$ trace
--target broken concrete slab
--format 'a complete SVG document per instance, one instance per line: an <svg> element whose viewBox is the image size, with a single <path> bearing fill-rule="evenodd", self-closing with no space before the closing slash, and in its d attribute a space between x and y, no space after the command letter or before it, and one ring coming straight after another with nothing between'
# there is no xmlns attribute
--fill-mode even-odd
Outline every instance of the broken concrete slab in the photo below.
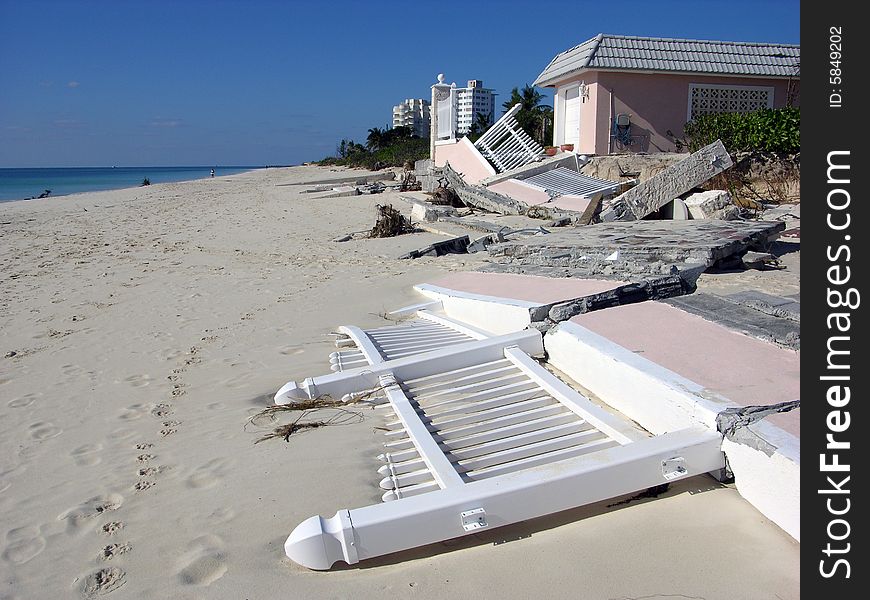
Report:
<svg viewBox="0 0 870 600"><path fill-rule="evenodd" d="M562 153L552 157L547 157L537 162L531 163L494 175L484 178L478 182L480 185L487 186L511 179L524 179L543 172L549 171L562 166L576 170L586 164L589 159L573 153Z"/></svg>
<svg viewBox="0 0 870 600"><path fill-rule="evenodd" d="M635 221L602 223L565 231L554 232L544 238L531 238L509 241L488 247L489 254L498 262L556 267L568 267L584 270L588 274L610 274L621 277L636 275L670 273L675 265L694 263L710 267L724 258L740 254L751 248L762 248L785 227L782 222L662 221ZM619 253L617 260L605 260L615 252Z"/></svg>
<svg viewBox="0 0 870 600"><path fill-rule="evenodd" d="M763 270L777 267L778 262L777 258L772 254L768 252L761 252L747 251L741 258L744 268Z"/></svg>
<svg viewBox="0 0 870 600"><path fill-rule="evenodd" d="M676 297L664 300L664 302L687 312L701 317L708 321L719 324L732 330L793 350L800 350L800 325L798 321L761 311L751 306L737 302L729 298L706 293L695 293L690 296Z"/></svg>
<svg viewBox="0 0 870 600"><path fill-rule="evenodd" d="M733 302L750 307L761 312L777 317L800 322L800 301L799 294L785 297L777 296L753 290L751 291L743 291L727 295L726 298Z"/></svg>
<svg viewBox="0 0 870 600"><path fill-rule="evenodd" d="M724 190L707 190L709 191L691 193L683 200L690 214L692 219L704 219L715 218L715 214L720 210L733 205L733 201L729 192Z"/></svg>
<svg viewBox="0 0 870 600"><path fill-rule="evenodd" d="M453 170L448 163L444 168L444 173L451 187L466 205L489 212L504 215L527 215L531 217L553 221L568 220L572 222L579 222L583 216L583 212L549 206L539 205L531 206L525 202L477 185L467 185L460 174Z"/></svg>
<svg viewBox="0 0 870 600"><path fill-rule="evenodd" d="M444 167L443 172L449 183L465 204L491 212L506 215L523 215L528 208L527 204L478 186L467 185L461 175L453 170L449 164Z"/></svg>
<svg viewBox="0 0 870 600"><path fill-rule="evenodd" d="M434 222L444 217L454 217L458 214L456 209L450 206L444 205L437 205L421 199L410 196L405 195L398 197L411 205L411 219L418 222Z"/></svg>
<svg viewBox="0 0 870 600"><path fill-rule="evenodd" d="M717 141L693 153L678 163L667 168L648 180L632 188L623 194L613 199L601 214L602 221L622 221L639 220L658 210L671 201L705 182L734 164L721 141Z"/></svg>
<svg viewBox="0 0 870 600"><path fill-rule="evenodd" d="M658 277L651 277L638 282L628 283L603 292L547 305L530 310L532 325L542 331L546 331L557 324L576 316L597 310L652 300L660 300L692 293L696 288L695 284L696 278L683 277L679 274L671 274Z"/></svg>
<svg viewBox="0 0 870 600"><path fill-rule="evenodd" d="M356 196L361 194L360 188L353 186L334 186L329 192L317 197L320 198L332 198Z"/></svg>
<svg viewBox="0 0 870 600"><path fill-rule="evenodd" d="M384 171L380 172L366 174L344 173L333 178L325 178L301 182L285 183L279 183L275 186L289 186L320 185L329 184L334 186L344 184L363 185L377 181L390 181L395 180L395 173L391 171Z"/></svg>
<svg viewBox="0 0 870 600"><path fill-rule="evenodd" d="M434 165L432 159L422 159L415 161L413 173L418 176L418 177L431 174Z"/></svg>
<svg viewBox="0 0 870 600"><path fill-rule="evenodd" d="M425 256L441 256L447 254L466 254L470 241L468 235L434 243L421 249L412 251L399 257L401 259L413 259Z"/></svg>

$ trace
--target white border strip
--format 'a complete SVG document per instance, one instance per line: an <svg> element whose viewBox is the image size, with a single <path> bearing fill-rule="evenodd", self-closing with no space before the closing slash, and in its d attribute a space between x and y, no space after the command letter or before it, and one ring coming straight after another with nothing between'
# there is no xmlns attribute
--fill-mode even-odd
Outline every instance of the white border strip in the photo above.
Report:
<svg viewBox="0 0 870 600"><path fill-rule="evenodd" d="M544 303L532 302L502 297L491 296L462 291L424 283L422 284L414 285L414 289L423 295L438 300L443 300L442 296L485 302L495 303L529 309L544 306Z"/></svg>

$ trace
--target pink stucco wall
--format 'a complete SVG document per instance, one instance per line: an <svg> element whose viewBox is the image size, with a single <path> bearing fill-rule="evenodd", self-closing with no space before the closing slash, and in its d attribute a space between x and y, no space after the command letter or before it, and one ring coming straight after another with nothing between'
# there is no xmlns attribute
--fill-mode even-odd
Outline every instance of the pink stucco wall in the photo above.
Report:
<svg viewBox="0 0 870 600"><path fill-rule="evenodd" d="M542 190L519 182L513 178L487 186L492 191L516 199L531 205L538 205L548 202L550 199L547 193Z"/></svg>
<svg viewBox="0 0 870 600"><path fill-rule="evenodd" d="M487 186L489 189L495 192L526 203L531 206L549 203L554 207L572 211L583 212L589 204L590 199L574 195L566 195L558 196L552 203L548 194L542 190L514 179L510 179Z"/></svg>
<svg viewBox="0 0 870 600"><path fill-rule="evenodd" d="M666 304L655 302L645 302L585 313L570 320L636 353L743 406L775 404L800 398L800 353L778 347L736 332ZM799 436L799 413L793 412L778 415L776 421L779 426Z"/></svg>
<svg viewBox="0 0 870 600"><path fill-rule="evenodd" d="M788 92L788 80L782 79L724 77L678 74L590 71L580 73L558 83L558 89L573 82L584 81L589 87L589 98L581 104L580 145L579 152L600 155L621 151L610 144L612 118L619 113L631 114L633 135L641 136L639 143L631 147L632 152L668 152L677 151L672 139L667 133L668 129L682 139L688 111L690 84L744 85L774 88L773 107L778 108L786 105ZM561 102L555 102L557 123L560 118Z"/></svg>
<svg viewBox="0 0 870 600"><path fill-rule="evenodd" d="M435 144L434 166L442 167L449 162L452 168L462 175L467 184L475 184L485 178L497 173L467 138L463 138L454 144Z"/></svg>

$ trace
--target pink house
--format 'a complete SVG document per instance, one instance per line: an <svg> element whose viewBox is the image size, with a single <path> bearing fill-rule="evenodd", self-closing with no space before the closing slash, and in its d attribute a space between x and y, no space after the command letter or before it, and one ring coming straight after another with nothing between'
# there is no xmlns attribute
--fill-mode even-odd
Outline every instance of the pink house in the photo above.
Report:
<svg viewBox="0 0 870 600"><path fill-rule="evenodd" d="M664 152L679 151L674 138L682 138L684 124L700 114L719 112L748 112L767 107L776 108L798 104L800 49L799 45L647 38L601 34L557 55L537 78L534 86L554 88L554 145L573 144L576 152L601 155L620 152Z"/></svg>

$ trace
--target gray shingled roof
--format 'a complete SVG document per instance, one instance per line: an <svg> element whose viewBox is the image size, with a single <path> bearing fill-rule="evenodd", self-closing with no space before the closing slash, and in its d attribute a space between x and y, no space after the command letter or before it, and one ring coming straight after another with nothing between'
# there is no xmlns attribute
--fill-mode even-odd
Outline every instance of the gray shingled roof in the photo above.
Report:
<svg viewBox="0 0 870 600"><path fill-rule="evenodd" d="M799 74L800 45L632 37L606 34L599 35L557 55L532 84L541 87L551 85L556 81L583 69L599 69L637 71L650 71L772 77L793 77Z"/></svg>

